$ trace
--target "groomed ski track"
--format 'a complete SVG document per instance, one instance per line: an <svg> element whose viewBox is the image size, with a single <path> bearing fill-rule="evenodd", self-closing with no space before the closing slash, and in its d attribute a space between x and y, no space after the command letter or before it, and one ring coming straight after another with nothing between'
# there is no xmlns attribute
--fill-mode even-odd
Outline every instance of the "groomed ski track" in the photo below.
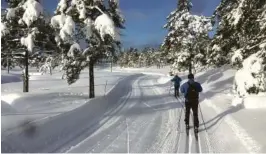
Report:
<svg viewBox="0 0 266 154"><path fill-rule="evenodd" d="M157 83L158 76L137 74L131 75L121 80L112 90L108 95L94 99L82 106L76 109L53 117L41 122L34 123L36 127L36 132L30 137L26 135L24 131L20 130L2 138L2 152L21 152L26 153L53 152L62 153L66 152L71 153L196 153L219 152L249 152L247 147L243 146L234 133L226 123L219 124L219 127L224 127L224 132L229 139L222 139L215 138L217 132L210 133L205 128L203 121L204 116L213 116L213 111L209 112L210 108L201 105L203 115L199 112L199 117L200 125L198 137L198 141L196 141L192 127L187 137L184 124L184 119L183 98L176 98L169 94L169 83L161 85ZM190 124L192 126L193 117L191 117Z"/></svg>

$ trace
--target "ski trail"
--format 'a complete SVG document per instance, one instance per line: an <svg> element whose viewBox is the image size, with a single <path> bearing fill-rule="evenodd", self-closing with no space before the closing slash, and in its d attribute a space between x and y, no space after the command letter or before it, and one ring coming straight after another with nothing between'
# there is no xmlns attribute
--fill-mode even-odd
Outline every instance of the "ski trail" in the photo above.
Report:
<svg viewBox="0 0 266 154"><path fill-rule="evenodd" d="M176 150L178 147L178 138L180 138L181 137L180 132L177 131L178 127L177 120L179 119L175 119L178 117L178 113L180 114L177 109L170 109L166 112L168 112L168 122L167 122L169 126L167 127L173 128L169 130L171 134L171 136L167 137L164 141L163 143L162 152L171 152L176 151ZM159 95L165 94L163 93L164 89L157 87L153 81L154 88L153 90ZM170 101L165 98L164 98L165 102ZM172 100L171 98L170 100Z"/></svg>
<svg viewBox="0 0 266 154"><path fill-rule="evenodd" d="M198 134L198 147L199 153L202 153L201 144L200 136Z"/></svg>
<svg viewBox="0 0 266 154"><path fill-rule="evenodd" d="M259 152L261 148L261 146L254 140L249 135L238 123L236 120L234 120L231 116L227 116L223 118L225 119L225 121L230 127L234 133L238 138L239 140L242 144L249 152L250 153ZM220 113L223 111L216 106L217 105L212 104L210 100L206 99L205 98L206 105L214 109L216 113Z"/></svg>
<svg viewBox="0 0 266 154"><path fill-rule="evenodd" d="M130 152L130 150L129 147L130 149L129 144L130 146L129 141L129 129L128 131L129 128L127 120L127 117L126 120L126 124L127 128L126 126L127 132L127 153L129 154Z"/></svg>
<svg viewBox="0 0 266 154"><path fill-rule="evenodd" d="M206 127L204 126L206 126L203 119L204 119L204 118L200 104L199 103L199 108L201 116L201 121L204 125L203 124L204 128L204 131L205 137L207 141L207 146L209 154L210 153L214 153L213 149L212 148L208 133L207 132ZM199 138L199 142L201 145L200 134L199 136L198 140ZM201 146L200 148L201 153L202 151Z"/></svg>

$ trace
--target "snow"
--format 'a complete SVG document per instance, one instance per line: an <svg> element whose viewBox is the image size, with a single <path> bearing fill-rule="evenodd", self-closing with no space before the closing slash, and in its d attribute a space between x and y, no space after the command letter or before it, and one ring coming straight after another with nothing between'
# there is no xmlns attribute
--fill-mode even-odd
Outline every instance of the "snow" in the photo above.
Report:
<svg viewBox="0 0 266 154"><path fill-rule="evenodd" d="M27 50L31 52L33 51L34 45L33 38L34 40L33 36L34 38L34 34L30 34L32 33L28 34L28 36L26 37L22 37L21 40L21 44L27 47Z"/></svg>
<svg viewBox="0 0 266 154"><path fill-rule="evenodd" d="M85 28L84 29L86 37L88 40L92 35L92 31L93 21L89 18L88 18L84 20Z"/></svg>
<svg viewBox="0 0 266 154"><path fill-rule="evenodd" d="M262 31L265 27L266 29L266 9L264 9L264 11L261 15L260 20L261 18L260 27ZM264 8L266 8L266 5L264 5Z"/></svg>
<svg viewBox="0 0 266 154"><path fill-rule="evenodd" d="M236 71L228 67L223 67L201 71L195 75L197 81L202 84L204 91L200 96L200 107L203 117L199 114L200 121L199 144L194 140L192 130L189 138L184 132L184 113L181 105L183 98L176 98L169 94L170 77L166 76L171 67L159 69L155 67L143 68L122 68L114 67L113 71L122 71L110 73L109 67L100 65L95 68L96 99L88 100L88 70L82 72L81 79L74 84L70 86L60 79L61 73L57 72L52 75L42 76L31 70L30 94L21 93L21 83L10 83L2 85L2 95L15 94L21 94L19 98L12 100L11 106L3 100L4 108L2 114L2 151L21 152L58 152L63 153L67 152L74 153L82 152L107 153L183 153L188 152L195 153L199 152L228 153L233 152L237 153L260 152L265 152L265 108L244 109L240 106L232 107L231 103L233 98L232 91L232 85ZM18 124L29 117L38 130L29 137L23 133L23 127ZM182 83L187 81L187 73L181 73ZM250 99L244 102L254 102L255 98ZM263 93L255 97L261 100L257 97L265 97ZM104 98L104 91L109 92ZM108 84L105 91L106 79ZM250 104L243 104L247 108ZM144 76L141 72L148 73ZM177 122L180 117L181 123Z"/></svg>
<svg viewBox="0 0 266 154"><path fill-rule="evenodd" d="M78 51L81 51L80 45L78 43L74 43L73 46L72 44L68 52L67 56L70 57L75 57L75 53Z"/></svg>
<svg viewBox="0 0 266 154"><path fill-rule="evenodd" d="M63 15L57 15L52 17L51 20L51 25L55 28L62 28L64 25L66 16L62 14Z"/></svg>
<svg viewBox="0 0 266 154"><path fill-rule="evenodd" d="M21 75L16 74L18 75L11 74L3 75L2 73L1 78L1 84L9 83L14 82L21 82L22 80L22 79Z"/></svg>
<svg viewBox="0 0 266 154"><path fill-rule="evenodd" d="M51 20L51 25L55 28L56 28L60 29L60 33L59 34L60 38L64 41L70 41L70 40L73 36L75 29L75 24L71 16L66 15L62 14L63 15L57 15L52 17ZM58 35L55 39L58 41Z"/></svg>
<svg viewBox="0 0 266 154"><path fill-rule="evenodd" d="M75 26L75 24L73 20L72 21L72 17L68 16L66 16L65 22L63 27L62 28L60 32L60 37L63 39L61 40L66 40L70 37L68 36L72 36L74 32Z"/></svg>
<svg viewBox="0 0 266 154"><path fill-rule="evenodd" d="M161 77L156 81L160 84L164 84L170 81L173 77L169 76L171 77Z"/></svg>
<svg viewBox="0 0 266 154"><path fill-rule="evenodd" d="M109 35L115 40L119 40L116 28L112 19L106 14L101 14L103 15L98 16L96 19L94 24L96 29L98 30L101 36L102 40L104 40L105 35Z"/></svg>
<svg viewBox="0 0 266 154"><path fill-rule="evenodd" d="M40 3L35 0L28 0L24 3L23 7L25 11L23 15L22 19L26 24L28 27L35 21L43 14L43 8Z"/></svg>
<svg viewBox="0 0 266 154"><path fill-rule="evenodd" d="M238 96L239 94L240 98L241 96L245 96L250 94L252 93L257 93L255 92L254 92L254 88L256 88L256 91L264 91L266 90L266 86L265 73L263 69L263 59L258 57L258 55L259 54L255 53L243 61L243 68L238 71L235 76L235 83L234 88ZM250 91L252 89L253 87L253 91L251 92L247 92Z"/></svg>
<svg viewBox="0 0 266 154"><path fill-rule="evenodd" d="M119 0L108 0L114 3L119 4Z"/></svg>
<svg viewBox="0 0 266 154"><path fill-rule="evenodd" d="M5 36L9 31L8 30L6 24L1 22L1 26L0 24L1 28L1 37Z"/></svg>
<svg viewBox="0 0 266 154"><path fill-rule="evenodd" d="M243 50L239 49L235 51L233 57L232 55L231 61L232 63L241 62L243 59L242 51Z"/></svg>
<svg viewBox="0 0 266 154"><path fill-rule="evenodd" d="M233 12L232 16L233 24L236 25L240 22L239 21L241 18L243 14L243 12L242 8L244 4L244 1L246 0L240 0L240 4L238 6Z"/></svg>
<svg viewBox="0 0 266 154"><path fill-rule="evenodd" d="M21 97L19 94L14 93L12 94L2 95L1 98L1 100L11 105L13 104L11 103L15 102L13 101Z"/></svg>
<svg viewBox="0 0 266 154"><path fill-rule="evenodd" d="M12 113L16 113L17 112L15 108L14 108L10 105L4 101L2 99L1 101L1 114Z"/></svg>
<svg viewBox="0 0 266 154"><path fill-rule="evenodd" d="M67 0L60 0L60 1L58 4L57 9L62 15L67 7Z"/></svg>
<svg viewBox="0 0 266 154"><path fill-rule="evenodd" d="M1 94L2 106L1 110L2 116L2 135L4 131L8 131L9 128L18 126L22 120L27 119L28 116L24 116L25 114L29 114L32 120L37 119L41 120L42 118L55 116L53 112L61 113L74 110L80 106L83 105L89 101L88 96L88 76L89 74L87 69L81 73L80 80L74 84L70 86L63 80L61 78L62 73L58 72L54 70L53 75L41 75L41 73L34 71L37 69L30 69L30 93L22 93L22 80L18 81L14 80L11 82L9 78L3 78L3 76L15 76L12 74L21 74L21 70L17 71L11 70L9 75L4 71L2 71L2 80L5 79L2 83ZM105 73L95 71L95 85L96 97L107 95L114 87L118 82L121 79L129 75L128 74L122 73L116 73L112 76L110 76ZM21 114L21 116L16 116L13 114ZM33 113L45 113L43 114L31 114ZM105 86L106 80L107 82L106 88ZM105 78L105 76L109 76L110 77ZM11 115L9 116L3 116L5 115Z"/></svg>
<svg viewBox="0 0 266 154"><path fill-rule="evenodd" d="M7 8L7 12L6 17L7 19L11 19L15 17L16 13L16 8Z"/></svg>
<svg viewBox="0 0 266 154"><path fill-rule="evenodd" d="M262 108L266 109L266 93L262 94L256 95L251 95L243 99L243 103L245 108L248 109L264 109Z"/></svg>
<svg viewBox="0 0 266 154"><path fill-rule="evenodd" d="M242 128L236 120L230 116L226 116L224 119L224 120L230 127L234 133L238 138L239 140L248 151L249 153L258 152L261 150L261 145L252 138L244 128ZM207 106L209 106L214 109L217 113L222 113L221 109L212 103L210 100L207 99L203 101L205 102Z"/></svg>
<svg viewBox="0 0 266 154"><path fill-rule="evenodd" d="M189 22L188 26L187 31L192 32L192 34L200 35L201 34L206 33L212 29L211 19L204 16L193 15L188 12L184 12L186 13L181 12L176 15L181 17L175 21L175 29L180 29L184 28L185 24L185 21L187 21Z"/></svg>
<svg viewBox="0 0 266 154"><path fill-rule="evenodd" d="M79 19L85 19L86 17L86 7L84 1L80 0L72 0L71 3L72 8L74 6L75 6L79 14Z"/></svg>
<svg viewBox="0 0 266 154"><path fill-rule="evenodd" d="M212 49L214 51L221 51L221 48L216 44L215 44Z"/></svg>

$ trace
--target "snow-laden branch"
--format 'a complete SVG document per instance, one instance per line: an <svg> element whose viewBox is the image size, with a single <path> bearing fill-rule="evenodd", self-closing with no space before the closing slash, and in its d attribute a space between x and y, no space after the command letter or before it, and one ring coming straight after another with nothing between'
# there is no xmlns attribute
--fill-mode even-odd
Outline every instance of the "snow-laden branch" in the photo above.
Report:
<svg viewBox="0 0 266 154"><path fill-rule="evenodd" d="M89 6L86 8L91 9L96 9L102 13L102 14L106 14L97 6Z"/></svg>

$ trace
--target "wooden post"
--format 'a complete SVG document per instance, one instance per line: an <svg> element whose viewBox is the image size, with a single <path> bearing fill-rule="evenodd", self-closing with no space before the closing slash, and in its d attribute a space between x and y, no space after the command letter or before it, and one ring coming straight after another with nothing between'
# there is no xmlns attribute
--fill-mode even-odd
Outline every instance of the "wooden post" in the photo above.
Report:
<svg viewBox="0 0 266 154"><path fill-rule="evenodd" d="M25 71L23 73L23 80L24 78L23 82L24 80L23 88L23 92L29 92L29 79L28 64L28 50L26 50L25 55Z"/></svg>

